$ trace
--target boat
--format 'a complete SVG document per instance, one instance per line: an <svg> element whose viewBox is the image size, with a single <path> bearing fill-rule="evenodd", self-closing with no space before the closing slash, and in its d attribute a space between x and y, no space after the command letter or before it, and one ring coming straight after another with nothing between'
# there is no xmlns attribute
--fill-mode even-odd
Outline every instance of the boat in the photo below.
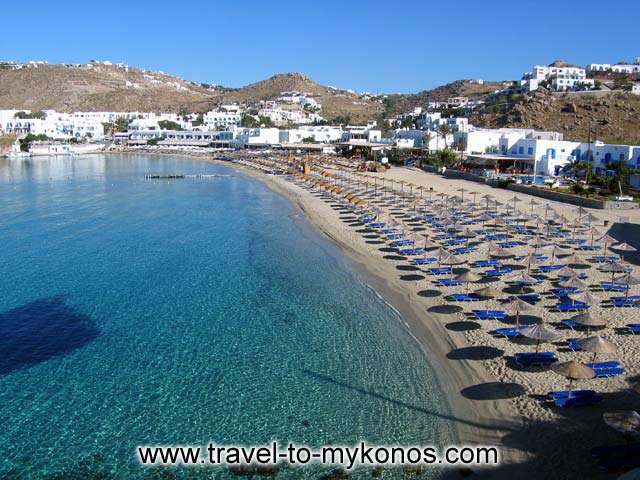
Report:
<svg viewBox="0 0 640 480"><path fill-rule="evenodd" d="M31 157L31 154L28 152L21 151L19 142L14 142L12 146L11 150L6 156L7 158L11 160L15 160L29 158Z"/></svg>

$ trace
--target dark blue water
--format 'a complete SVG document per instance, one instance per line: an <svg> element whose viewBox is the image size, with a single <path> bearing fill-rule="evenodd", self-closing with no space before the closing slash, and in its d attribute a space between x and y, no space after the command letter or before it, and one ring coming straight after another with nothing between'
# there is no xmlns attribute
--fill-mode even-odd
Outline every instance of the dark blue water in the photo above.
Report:
<svg viewBox="0 0 640 480"><path fill-rule="evenodd" d="M142 469L134 457L137 444L264 443L276 438L310 445L354 443L361 439L380 444L450 444L454 439L447 405L426 356L390 308L362 283L338 250L309 227L286 200L259 182L225 167L188 159L146 156L89 156L72 159L40 159L27 162L0 161L0 478L158 478L158 470ZM222 176L204 180L144 181L145 172L209 173ZM194 468L170 470L167 475L178 478L225 478L229 472ZM287 469L278 478L311 478L318 472Z"/></svg>

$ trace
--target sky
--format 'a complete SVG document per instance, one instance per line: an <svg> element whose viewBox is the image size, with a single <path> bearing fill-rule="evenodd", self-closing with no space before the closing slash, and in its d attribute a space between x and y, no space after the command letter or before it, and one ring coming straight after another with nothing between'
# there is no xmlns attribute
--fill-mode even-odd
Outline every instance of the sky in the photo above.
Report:
<svg viewBox="0 0 640 480"><path fill-rule="evenodd" d="M640 0L597 1L591 0L491 0L423 1L387 0L319 0L151 1L144 0L76 1L35 0L30 2L3 2L0 35L0 60L46 60L52 63L83 63L93 59L113 61L174 74L188 80L238 87L284 72L303 72L319 83L375 93L416 92L458 79L477 78L488 80L517 79L534 64L547 64L558 58L578 64L631 61L640 54L637 30L640 17Z"/></svg>

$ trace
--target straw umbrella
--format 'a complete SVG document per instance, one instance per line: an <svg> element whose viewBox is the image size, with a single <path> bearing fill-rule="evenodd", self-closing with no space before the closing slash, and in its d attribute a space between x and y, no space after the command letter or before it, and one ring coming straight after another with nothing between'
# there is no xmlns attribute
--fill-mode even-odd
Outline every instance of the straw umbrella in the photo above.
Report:
<svg viewBox="0 0 640 480"><path fill-rule="evenodd" d="M572 361L565 362L552 366L553 371L569 379L568 391L572 391L572 384L574 380L590 379L594 378L596 374L594 370L575 360L570 360Z"/></svg>
<svg viewBox="0 0 640 480"><path fill-rule="evenodd" d="M510 303L509 307L510 311L516 315L516 324L519 325L519 321L520 313L529 311L533 310L533 306L527 302L517 297L513 302Z"/></svg>
<svg viewBox="0 0 640 480"><path fill-rule="evenodd" d="M488 286L477 290L473 292L480 297L486 297L486 308L488 311L488 303L491 298L499 297L502 293L502 291L492 286Z"/></svg>
<svg viewBox="0 0 640 480"><path fill-rule="evenodd" d="M465 283L466 292L468 293L469 289L469 283L471 282L475 282L479 281L482 277L479 275L475 273L471 272L468 271L457 276L456 279Z"/></svg>
<svg viewBox="0 0 640 480"><path fill-rule="evenodd" d="M527 266L527 273L530 273L531 267L532 265L541 263L541 261L535 254L531 253L530 253L523 258L520 263Z"/></svg>
<svg viewBox="0 0 640 480"><path fill-rule="evenodd" d="M581 302L589 305L594 304L599 304L599 299L589 292L585 291L580 293L569 294L569 298L574 302Z"/></svg>
<svg viewBox="0 0 640 480"><path fill-rule="evenodd" d="M616 273L630 273L630 268L625 264L621 262L610 262L601 269L604 272L611 272L611 281L613 281Z"/></svg>
<svg viewBox="0 0 640 480"><path fill-rule="evenodd" d="M594 354L591 362L595 363L598 354L611 355L615 355L617 352L617 347L610 341L605 338L598 335L599 336L594 336L585 338L578 341L577 343L581 348L582 350L591 352Z"/></svg>
<svg viewBox="0 0 640 480"><path fill-rule="evenodd" d="M617 239L614 238L607 234L597 240L604 243L604 249L605 255L610 245L611 245L617 242Z"/></svg>
<svg viewBox="0 0 640 480"><path fill-rule="evenodd" d="M592 327L602 327L606 326L606 320L599 316L598 317L594 316L589 312L584 312L571 317L570 321L571 320L580 325L587 327L587 333L588 335Z"/></svg>
<svg viewBox="0 0 640 480"><path fill-rule="evenodd" d="M524 336L531 339L536 340L536 347L535 352L538 353L539 349L540 343L545 342L552 342L558 340L561 336L559 333L543 324L538 324L528 327L522 330L521 333Z"/></svg>
<svg viewBox="0 0 640 480"><path fill-rule="evenodd" d="M629 244L625 242L624 242L617 245L615 245L611 246L612 249L617 250L621 252L623 252L622 257L623 261L625 258L624 252L636 252L637 250L636 248Z"/></svg>
<svg viewBox="0 0 640 480"><path fill-rule="evenodd" d="M561 287L568 288L584 289L587 286L585 282L576 277L573 277L568 280L560 283Z"/></svg>
<svg viewBox="0 0 640 480"><path fill-rule="evenodd" d="M614 280L626 284L625 298L627 298L629 295L630 288L632 285L636 285L640 284L640 280L638 277L632 276L630 272Z"/></svg>

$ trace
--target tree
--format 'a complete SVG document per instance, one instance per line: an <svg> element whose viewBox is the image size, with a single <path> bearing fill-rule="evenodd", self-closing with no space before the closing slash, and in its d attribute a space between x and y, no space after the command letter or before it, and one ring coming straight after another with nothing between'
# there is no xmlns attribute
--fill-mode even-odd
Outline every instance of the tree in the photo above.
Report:
<svg viewBox="0 0 640 480"><path fill-rule="evenodd" d="M14 114L14 118L21 119L42 119L46 118L46 114L42 111L37 111L29 113L28 113L24 111L19 111Z"/></svg>
<svg viewBox="0 0 640 480"><path fill-rule="evenodd" d="M249 128L256 128L260 126L260 124L258 120L253 116L245 113L246 114L242 114L240 123L242 127Z"/></svg>
<svg viewBox="0 0 640 480"><path fill-rule="evenodd" d="M260 126L267 128L271 128L275 126L270 117L264 116L259 116L259 120Z"/></svg>
<svg viewBox="0 0 640 480"><path fill-rule="evenodd" d="M447 124L440 124L437 128L437 132L441 137L442 135L445 145L445 150L448 149L448 142L447 137L452 131L451 127Z"/></svg>
<svg viewBox="0 0 640 480"><path fill-rule="evenodd" d="M161 130L182 130L181 126L177 123L169 120L162 120L158 121L158 126L159 126Z"/></svg>
<svg viewBox="0 0 640 480"><path fill-rule="evenodd" d="M44 141L51 140L51 138L43 134L36 135L29 133L24 137L19 140L20 146L20 150L25 152L29 151L29 148L32 142L37 141Z"/></svg>
<svg viewBox="0 0 640 480"><path fill-rule="evenodd" d="M422 138L423 148L427 148L427 152L429 150L429 146L433 138L433 134L431 132L427 132L422 135Z"/></svg>

